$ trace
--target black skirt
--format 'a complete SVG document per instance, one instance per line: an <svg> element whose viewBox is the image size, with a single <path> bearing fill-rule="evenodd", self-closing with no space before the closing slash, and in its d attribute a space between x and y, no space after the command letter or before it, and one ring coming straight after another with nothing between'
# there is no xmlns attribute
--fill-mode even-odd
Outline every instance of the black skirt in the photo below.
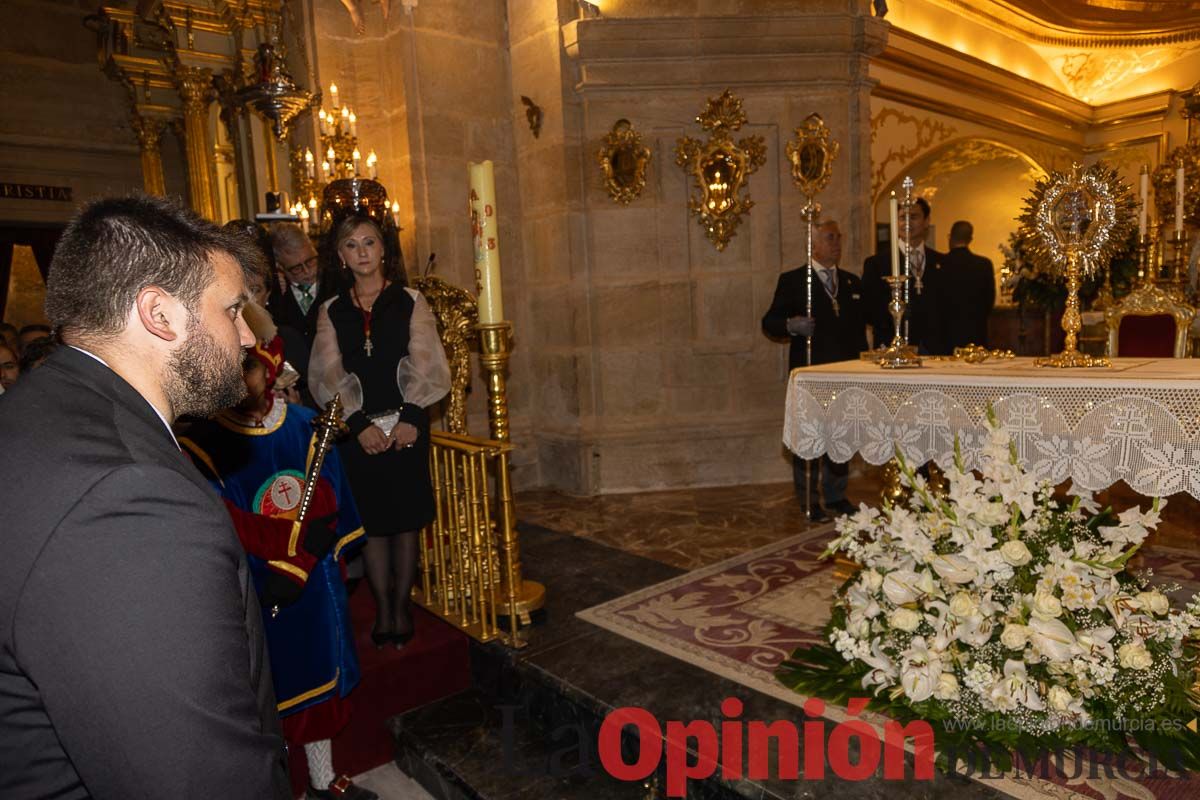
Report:
<svg viewBox="0 0 1200 800"><path fill-rule="evenodd" d="M422 528L434 519L435 509L429 466L429 429L419 430L419 435L413 447L400 450L390 449L378 455L369 455L363 450L356 437L351 436L339 444L339 453L349 478L351 490L368 537L386 537Z"/></svg>

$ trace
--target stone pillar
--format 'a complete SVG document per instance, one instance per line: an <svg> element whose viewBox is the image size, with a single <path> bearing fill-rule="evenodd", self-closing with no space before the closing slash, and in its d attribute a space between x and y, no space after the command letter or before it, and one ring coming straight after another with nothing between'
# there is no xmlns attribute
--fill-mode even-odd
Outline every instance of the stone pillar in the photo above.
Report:
<svg viewBox="0 0 1200 800"><path fill-rule="evenodd" d="M165 126L161 119L143 116L135 112L131 123L139 143L144 189L147 194L161 196L166 194L162 160L160 146L161 135Z"/></svg>
<svg viewBox="0 0 1200 800"><path fill-rule="evenodd" d="M208 219L216 221L217 211L211 175L211 149L208 128L208 109L211 98L212 70L185 66L180 68L177 77L178 90L183 101L184 121L184 135L188 172L189 193L193 211Z"/></svg>

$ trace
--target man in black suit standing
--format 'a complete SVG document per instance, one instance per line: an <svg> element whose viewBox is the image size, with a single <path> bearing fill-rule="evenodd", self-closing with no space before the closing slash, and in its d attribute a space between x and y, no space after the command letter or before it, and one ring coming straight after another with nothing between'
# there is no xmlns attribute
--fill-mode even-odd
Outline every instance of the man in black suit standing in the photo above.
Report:
<svg viewBox="0 0 1200 800"><path fill-rule="evenodd" d="M930 224L930 205L924 198L917 197L907 212L908 241L904 239L906 231L905 217L902 212L898 225L899 251L902 266L905 252L909 259L909 293L906 320L909 324L908 341L924 355L945 355L951 352L946 341L943 313L947 305L941 263L943 255L925 244ZM891 273L890 255L886 252L870 256L864 262L862 278L864 288L867 320L872 327L875 347L888 346L894 334L894 326L888 306L891 298L891 288L883 278Z"/></svg>
<svg viewBox="0 0 1200 800"><path fill-rule="evenodd" d="M290 792L258 605L245 558L224 506L180 451L170 425L181 415L206 415L238 402L246 390L240 373L244 349L255 341L242 318L248 242L163 199L136 197L99 200L82 209L62 235L48 274L45 311L65 344L0 400L0 507L4 508L4 558L0 560L0 798L289 798Z"/></svg>
<svg viewBox="0 0 1200 800"><path fill-rule="evenodd" d="M762 319L762 329L770 337L789 340L789 365L791 369L806 366L807 340L812 343L812 364L818 364L857 359L866 346L862 285L859 277L838 267L841 256L841 235L836 221L824 221L814 228L812 247L813 264L784 272L779 276L772 304ZM822 459L822 489L825 509L839 513L851 513L854 509L845 496L848 479L848 464L837 464L824 455ZM808 498L807 514L814 523L828 517L817 502L817 475L812 463L793 456L793 473L796 492L802 503ZM811 269L813 290L812 317L807 317L809 274Z"/></svg>
<svg viewBox="0 0 1200 800"><path fill-rule="evenodd" d="M950 350L972 344L987 346L988 332L988 319L995 304L995 283L994 268L990 259L971 253L969 246L973 238L973 227L970 222L959 220L952 225L949 238L949 252L942 258L946 294L950 301L945 309L947 338L947 344Z"/></svg>

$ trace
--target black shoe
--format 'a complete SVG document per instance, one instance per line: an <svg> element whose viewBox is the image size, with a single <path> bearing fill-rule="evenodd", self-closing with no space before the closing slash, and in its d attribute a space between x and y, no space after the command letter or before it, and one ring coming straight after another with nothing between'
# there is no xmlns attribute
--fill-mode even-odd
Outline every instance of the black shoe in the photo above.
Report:
<svg viewBox="0 0 1200 800"><path fill-rule="evenodd" d="M396 635L392 632L380 632L374 627L370 633L370 637L377 650L394 641Z"/></svg>
<svg viewBox="0 0 1200 800"><path fill-rule="evenodd" d="M827 522L830 518L820 506L814 506L809 509L807 515L810 522L817 523Z"/></svg>
<svg viewBox="0 0 1200 800"><path fill-rule="evenodd" d="M847 515L855 513L858 510L856 506L843 498L842 500L827 504L827 509L839 515Z"/></svg>
<svg viewBox="0 0 1200 800"><path fill-rule="evenodd" d="M310 784L306 794L307 800L379 800L379 796L375 793L356 785L346 775L340 775L332 782L326 790L317 790Z"/></svg>

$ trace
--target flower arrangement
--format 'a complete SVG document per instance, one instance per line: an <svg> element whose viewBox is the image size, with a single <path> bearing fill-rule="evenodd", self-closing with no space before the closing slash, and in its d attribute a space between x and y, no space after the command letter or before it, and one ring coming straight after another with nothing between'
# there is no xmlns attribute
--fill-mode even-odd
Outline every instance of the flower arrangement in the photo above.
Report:
<svg viewBox="0 0 1200 800"><path fill-rule="evenodd" d="M1107 752L1128 752L1131 738L1147 752L1169 752L1189 768L1200 765L1200 736L1183 725L1196 717L1189 695L1197 652L1190 636L1200 625L1200 595L1183 610L1172 609L1168 596L1126 567L1158 520L1164 502L1156 499L1148 510L1102 511L1089 496L1073 495L1069 503L1054 499L1051 485L1037 482L1017 464L1016 450L989 411L988 437L978 475L963 468L961 456L947 473L946 495L933 495L925 481L897 454L910 498L903 504L861 509L837 521L837 535L824 555L840 552L862 567L838 591L828 632L830 646L796 650L780 669L778 678L793 689L840 702L869 690L885 712L901 720L920 718L934 723L940 745L982 743L1004 750L1032 746L1053 748L1080 745Z"/></svg>

